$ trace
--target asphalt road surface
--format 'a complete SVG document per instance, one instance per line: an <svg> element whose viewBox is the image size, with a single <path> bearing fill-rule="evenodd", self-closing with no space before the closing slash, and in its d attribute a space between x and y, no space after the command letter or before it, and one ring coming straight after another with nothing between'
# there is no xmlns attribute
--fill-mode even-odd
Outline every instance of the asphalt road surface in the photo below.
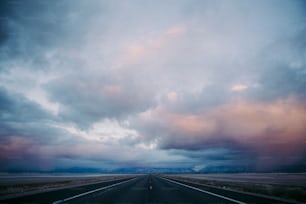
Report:
<svg viewBox="0 0 306 204"><path fill-rule="evenodd" d="M199 185L178 181L168 179L153 175L145 175L129 179L104 183L71 188L37 194L29 196L26 196L4 201L0 201L0 203L52 203L56 204L61 203L74 203L79 204L87 203L120 204L185 204L202 204L241 203L283 203L278 201L266 198L240 193L215 188L211 188Z"/></svg>

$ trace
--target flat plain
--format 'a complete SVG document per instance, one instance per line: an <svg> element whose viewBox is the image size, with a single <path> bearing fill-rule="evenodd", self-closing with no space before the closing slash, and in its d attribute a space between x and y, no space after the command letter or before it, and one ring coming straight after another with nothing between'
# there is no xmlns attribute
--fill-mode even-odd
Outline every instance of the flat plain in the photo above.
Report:
<svg viewBox="0 0 306 204"><path fill-rule="evenodd" d="M165 181L160 180L159 176L192 185L202 189L208 189L212 192L219 192L227 191L231 197L237 192L238 198L242 195L247 198L248 195L257 199L263 198L279 200L282 203L306 203L306 173L296 173L292 174L286 173L238 173L234 174L156 174L158 177L153 177L133 174L0 174L0 201L15 198L21 198L25 196L36 198L35 196L44 193L50 198L48 193L57 192L70 192L72 197L74 192L68 189L76 189L81 191L84 187L84 191L93 189L99 186L103 186L129 179L135 177L140 178L134 181L139 181L139 189L145 190L147 184L150 180L155 181L154 185L162 188L160 189L168 189L169 183L164 183ZM135 189L138 185L134 185L132 181L128 183L133 187L130 189ZM137 195L133 195L128 198L138 199ZM176 189L177 187L171 185L171 189ZM109 194L109 199L112 200L112 194ZM90 188L84 186L91 186ZM185 198L188 200L188 196Z"/></svg>
<svg viewBox="0 0 306 204"><path fill-rule="evenodd" d="M29 173L21 174L8 174L2 173L0 176L0 200L28 195L49 191L66 188L79 186L98 183L116 180L129 178L133 175L127 174L68 174L64 173L48 174L27 174Z"/></svg>
<svg viewBox="0 0 306 204"><path fill-rule="evenodd" d="M243 192L271 197L281 199L290 200L288 201L306 202L306 173L232 173L228 174L176 174L170 175L170 177L181 181L192 182L199 184L217 187L230 190Z"/></svg>

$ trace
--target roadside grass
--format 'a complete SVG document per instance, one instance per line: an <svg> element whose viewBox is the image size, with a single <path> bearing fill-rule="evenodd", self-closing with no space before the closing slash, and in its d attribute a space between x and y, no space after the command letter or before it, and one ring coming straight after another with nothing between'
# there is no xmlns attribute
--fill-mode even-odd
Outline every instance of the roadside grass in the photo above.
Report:
<svg viewBox="0 0 306 204"><path fill-rule="evenodd" d="M99 177L71 179L67 179L59 181L36 181L23 183L13 184L0 184L0 200L5 197L12 196L18 196L22 195L26 193L36 193L60 188L73 187L97 183L101 182L105 182L114 180L127 178L130 176L103 176Z"/></svg>
<svg viewBox="0 0 306 204"><path fill-rule="evenodd" d="M12 194L22 193L35 190L41 190L58 187L66 186L67 185L75 183L72 181L67 180L67 181L48 182L44 183L34 183L20 184L4 185L0 185L0 196L2 196Z"/></svg>
<svg viewBox="0 0 306 204"><path fill-rule="evenodd" d="M212 180L198 179L190 178L175 176L169 176L168 174L168 177L187 182L192 182L200 184L203 184L215 187L219 187L224 189L235 190L245 192L253 193L262 195L275 197L284 199L297 201L300 202L306 202L306 187L300 186L283 185L273 184L265 184L246 182L239 182Z"/></svg>

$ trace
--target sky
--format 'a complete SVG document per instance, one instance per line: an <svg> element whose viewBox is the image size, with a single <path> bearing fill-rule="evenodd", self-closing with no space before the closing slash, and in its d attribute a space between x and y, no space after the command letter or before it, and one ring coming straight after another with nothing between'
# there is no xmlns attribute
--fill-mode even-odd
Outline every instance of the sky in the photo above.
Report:
<svg viewBox="0 0 306 204"><path fill-rule="evenodd" d="M104 171L113 171L117 169L188 169L195 172L225 171L306 171L306 3L302 0L261 0L255 1L233 0L156 0L152 1L130 0L54 0L2 0L0 4L0 171L53 171L72 168L97 169Z"/></svg>

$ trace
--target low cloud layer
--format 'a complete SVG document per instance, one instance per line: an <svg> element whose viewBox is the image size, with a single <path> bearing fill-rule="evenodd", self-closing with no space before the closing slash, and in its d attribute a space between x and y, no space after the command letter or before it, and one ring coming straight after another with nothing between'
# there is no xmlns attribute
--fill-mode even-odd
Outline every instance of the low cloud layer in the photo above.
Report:
<svg viewBox="0 0 306 204"><path fill-rule="evenodd" d="M258 1L254 2L234 1L163 1L145 2L134 0L122 2L118 1L40 1L33 0L21 1L1 1L0 35L0 171L22 171L67 169L77 167L110 170L124 168L184 168L196 171L208 170L271 171L283 169L299 170L305 168L306 110L306 46L305 3L301 1Z"/></svg>

